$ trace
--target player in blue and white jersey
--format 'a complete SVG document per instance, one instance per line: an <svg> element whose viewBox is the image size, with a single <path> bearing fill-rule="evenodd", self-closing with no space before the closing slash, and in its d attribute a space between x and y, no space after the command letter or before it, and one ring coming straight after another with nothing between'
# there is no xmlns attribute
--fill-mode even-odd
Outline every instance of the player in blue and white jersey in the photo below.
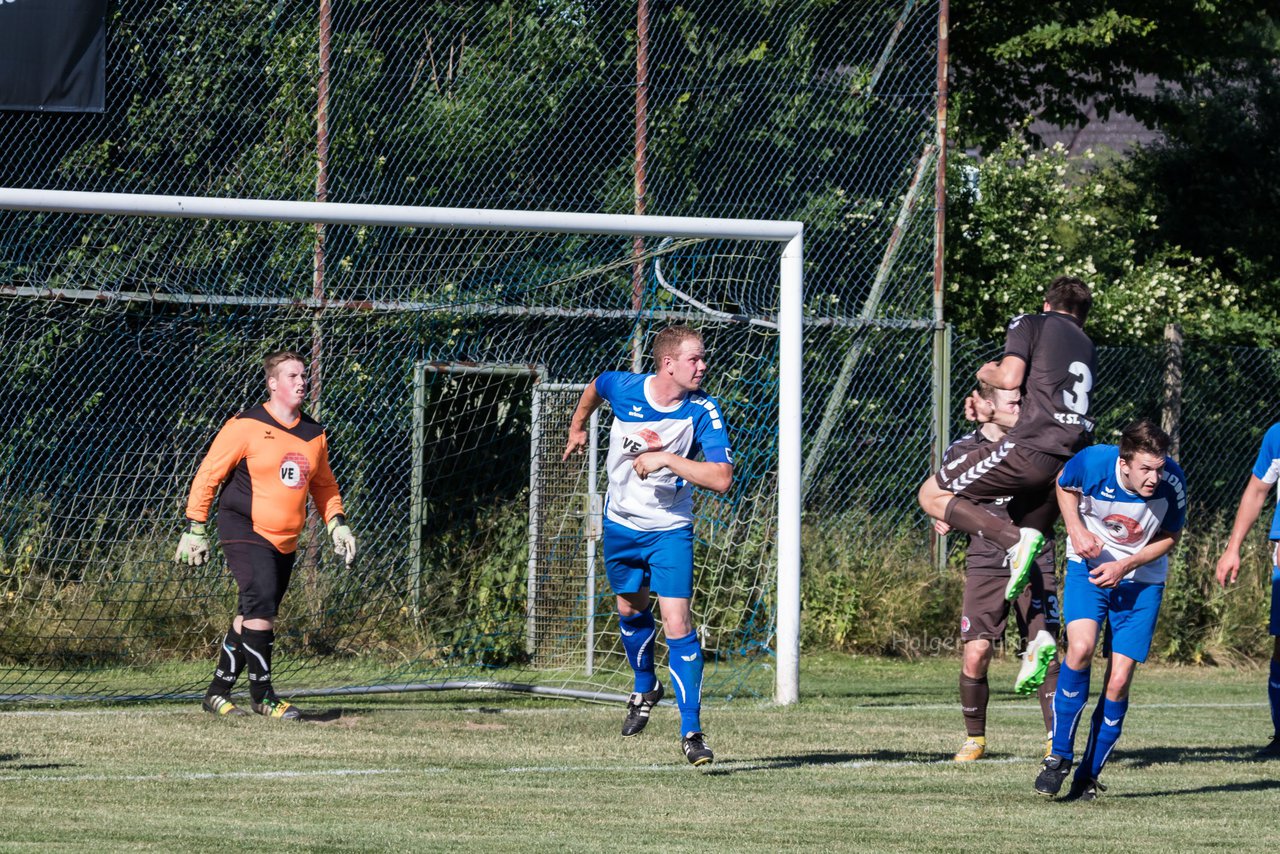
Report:
<svg viewBox="0 0 1280 854"><path fill-rule="evenodd" d="M1037 793L1056 796L1072 766L1075 731L1089 694L1090 666L1101 625L1106 622L1110 655L1102 694L1094 713L1088 741L1068 796L1092 801L1101 787L1097 780L1120 734L1137 663L1147 660L1167 576L1167 556L1179 538L1184 524L1187 498L1183 472L1168 455L1169 436L1148 418L1126 426L1119 445L1096 445L1079 452L1067 462L1057 480L1057 497L1068 534L1068 562L1062 594L1062 614L1067 633L1067 652L1059 673L1054 702L1054 724L1051 750L1034 784Z"/></svg>
<svg viewBox="0 0 1280 854"><path fill-rule="evenodd" d="M1268 495L1280 479L1280 423L1272 425L1265 433L1250 478L1243 491L1228 542L1216 565L1217 580L1224 586L1237 580L1241 559L1241 550L1247 533L1259 517ZM1273 514L1269 534L1272 563L1269 633L1275 637L1269 671L1268 692L1273 731L1272 741L1257 754L1258 758L1273 759L1280 758L1280 502Z"/></svg>
<svg viewBox="0 0 1280 854"><path fill-rule="evenodd" d="M587 447L589 416L606 401L614 411L606 463L609 481L603 528L605 569L617 603L623 647L634 672L634 683L622 729L624 738L639 734L645 727L652 709L665 693L656 675L653 647L656 631L650 594L658 594L669 655L669 667L681 720L682 749L691 765L699 766L713 761L699 720L704 658L691 618L690 601L693 590L693 486L724 494L732 485L733 467L729 433L718 403L700 389L707 367L702 336L692 327L677 325L660 331L652 344L655 373L602 372L584 391L572 417L564 459Z"/></svg>

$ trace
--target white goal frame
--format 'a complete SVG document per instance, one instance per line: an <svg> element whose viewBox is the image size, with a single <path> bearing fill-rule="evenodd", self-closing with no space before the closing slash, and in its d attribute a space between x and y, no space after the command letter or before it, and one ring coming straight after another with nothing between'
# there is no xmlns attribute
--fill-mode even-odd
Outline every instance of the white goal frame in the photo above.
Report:
<svg viewBox="0 0 1280 854"><path fill-rule="evenodd" d="M799 695L799 661L801 538L803 271L803 222L780 221L398 206L0 188L0 209L109 215L425 228L430 229L452 228L485 231L600 234L637 237L758 240L780 244L779 269L779 393L776 573L776 665L775 702L786 705L797 702Z"/></svg>

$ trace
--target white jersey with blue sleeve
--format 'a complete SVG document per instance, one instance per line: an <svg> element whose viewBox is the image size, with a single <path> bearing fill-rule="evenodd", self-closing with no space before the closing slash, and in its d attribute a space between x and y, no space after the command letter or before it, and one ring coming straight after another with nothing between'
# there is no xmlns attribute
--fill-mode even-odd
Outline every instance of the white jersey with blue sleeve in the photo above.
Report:
<svg viewBox="0 0 1280 854"><path fill-rule="evenodd" d="M1271 426L1264 435L1252 473L1257 478L1267 484L1276 484L1280 479L1280 422ZM1278 493L1278 500L1270 528L1269 539L1280 540L1280 493Z"/></svg>
<svg viewBox="0 0 1280 854"><path fill-rule="evenodd" d="M621 372L604 372L596 380L596 391L612 406L613 416L606 465L609 482L606 509L606 518L632 529L647 531L672 530L693 525L692 485L666 468L641 479L631 464L639 454L652 451L667 451L694 460L699 454L708 462L732 463L732 451L727 427L716 400L697 390L672 407L660 407L648 394L653 375Z"/></svg>
<svg viewBox="0 0 1280 854"><path fill-rule="evenodd" d="M1063 489L1081 494L1080 513L1087 529L1102 539L1103 547L1099 556L1087 559L1078 556L1068 538L1068 559L1084 563L1089 568L1136 554L1161 530L1171 533L1179 532L1184 525L1187 499L1184 475L1176 462L1167 457L1160 480L1152 497L1146 499L1122 486L1119 464L1119 448L1114 445L1096 445L1080 451L1066 463L1057 482ZM1146 583L1165 583L1168 563L1166 555L1134 569L1123 579Z"/></svg>

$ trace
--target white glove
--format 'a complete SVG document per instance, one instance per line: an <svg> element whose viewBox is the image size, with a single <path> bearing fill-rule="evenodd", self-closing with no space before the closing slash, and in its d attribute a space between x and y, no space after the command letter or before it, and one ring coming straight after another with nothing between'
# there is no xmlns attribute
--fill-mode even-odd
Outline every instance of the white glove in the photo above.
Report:
<svg viewBox="0 0 1280 854"><path fill-rule="evenodd" d="M339 514L330 519L327 526L332 537L334 550L337 555L344 558L348 567L352 562L357 552L355 539L351 530L346 524L344 516Z"/></svg>
<svg viewBox="0 0 1280 854"><path fill-rule="evenodd" d="M204 564L209 559L210 547L205 524L192 521L189 525L188 530L182 534L174 557L174 561L196 566Z"/></svg>

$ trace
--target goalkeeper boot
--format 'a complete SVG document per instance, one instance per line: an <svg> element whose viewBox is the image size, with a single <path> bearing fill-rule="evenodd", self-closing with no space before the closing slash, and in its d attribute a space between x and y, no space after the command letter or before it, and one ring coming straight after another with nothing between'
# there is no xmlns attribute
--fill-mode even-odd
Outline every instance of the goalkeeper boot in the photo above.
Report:
<svg viewBox="0 0 1280 854"><path fill-rule="evenodd" d="M1053 636L1045 630L1041 630L1029 643L1022 657L1022 665L1015 682L1015 691L1019 694L1032 694L1043 683L1049 667L1056 653L1056 642Z"/></svg>
<svg viewBox="0 0 1280 854"><path fill-rule="evenodd" d="M1255 753L1255 758L1265 760L1280 759L1280 735L1276 735L1268 745Z"/></svg>
<svg viewBox="0 0 1280 854"><path fill-rule="evenodd" d="M248 717L249 713L234 704L230 698L224 695L206 695L201 703L203 711L217 716Z"/></svg>
<svg viewBox="0 0 1280 854"><path fill-rule="evenodd" d="M1006 602L1015 600L1029 582L1035 560L1045 543L1044 537L1036 528L1019 528L1019 541L1007 551L1010 576L1005 593Z"/></svg>
<svg viewBox="0 0 1280 854"><path fill-rule="evenodd" d="M1042 768L1034 783L1034 788L1037 793L1052 797L1057 795L1061 788L1072 767L1072 760L1050 755L1043 760Z"/></svg>
<svg viewBox="0 0 1280 854"><path fill-rule="evenodd" d="M630 695L622 728L622 737L632 737L643 731L649 721L651 710L664 697L664 688L660 681L653 690L648 692L634 692Z"/></svg>
<svg viewBox="0 0 1280 854"><path fill-rule="evenodd" d="M705 737L703 733L694 731L685 734L681 743L682 749L689 762L696 767L711 763L714 757L712 750L705 744Z"/></svg>
<svg viewBox="0 0 1280 854"><path fill-rule="evenodd" d="M957 762L971 762L982 758L985 754L986 741L984 736L969 736L952 759Z"/></svg>
<svg viewBox="0 0 1280 854"><path fill-rule="evenodd" d="M1074 779L1068 793L1063 800L1067 800L1088 802L1097 800L1100 792L1106 792L1106 788L1098 779L1078 774Z"/></svg>
<svg viewBox="0 0 1280 854"><path fill-rule="evenodd" d="M299 721L302 716L300 710L291 704L277 697L267 696L260 702L253 702L251 706L254 712L267 718L291 721Z"/></svg>

